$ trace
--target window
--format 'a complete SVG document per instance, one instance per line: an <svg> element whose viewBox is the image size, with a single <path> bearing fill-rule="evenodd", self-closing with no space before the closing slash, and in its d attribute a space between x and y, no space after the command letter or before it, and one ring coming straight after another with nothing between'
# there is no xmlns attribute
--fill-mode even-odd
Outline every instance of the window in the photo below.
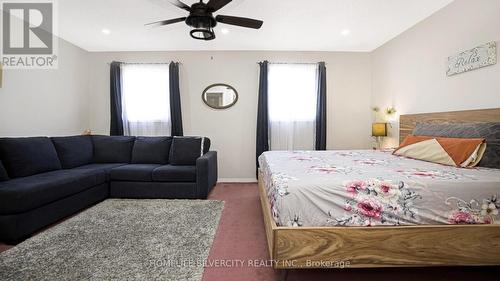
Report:
<svg viewBox="0 0 500 281"><path fill-rule="evenodd" d="M317 64L269 64L268 77L268 97L269 123L270 150L314 150L315 144L315 128L317 100Z"/></svg>
<svg viewBox="0 0 500 281"><path fill-rule="evenodd" d="M167 135L171 135L170 107L169 86L169 66L165 64L125 64L122 68L122 82L123 86L122 93L123 119L125 135L144 136Z"/></svg>

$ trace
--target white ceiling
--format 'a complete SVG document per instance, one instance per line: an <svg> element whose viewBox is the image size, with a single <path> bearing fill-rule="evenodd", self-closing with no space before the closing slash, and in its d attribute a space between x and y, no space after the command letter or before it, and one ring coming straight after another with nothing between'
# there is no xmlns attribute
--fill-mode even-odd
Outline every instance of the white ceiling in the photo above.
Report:
<svg viewBox="0 0 500 281"><path fill-rule="evenodd" d="M191 39L189 35L190 28L182 22L170 26L153 28L145 27L144 24L160 20L185 16L187 12L171 5L168 0L58 0L59 36L89 51L154 51L177 50L288 50L311 51L372 51L383 44L450 3L454 0L286 0L234 0L215 14L249 17L263 20L265 25L259 30L255 30L220 24L215 29L217 39L208 42ZM229 29L228 35L220 32L222 27ZM351 31L346 37L340 33L347 29ZM102 29L109 29L111 33L107 35L102 33ZM196 0L184 0L189 6Z"/></svg>

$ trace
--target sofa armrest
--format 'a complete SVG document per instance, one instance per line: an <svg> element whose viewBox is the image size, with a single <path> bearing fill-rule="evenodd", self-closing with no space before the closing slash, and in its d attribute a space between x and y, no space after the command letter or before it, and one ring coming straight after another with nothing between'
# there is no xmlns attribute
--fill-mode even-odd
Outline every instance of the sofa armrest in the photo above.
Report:
<svg viewBox="0 0 500 281"><path fill-rule="evenodd" d="M197 183L198 194L200 198L206 198L211 190L217 182L218 175L217 158L217 151L210 151L205 154L196 160L196 171Z"/></svg>

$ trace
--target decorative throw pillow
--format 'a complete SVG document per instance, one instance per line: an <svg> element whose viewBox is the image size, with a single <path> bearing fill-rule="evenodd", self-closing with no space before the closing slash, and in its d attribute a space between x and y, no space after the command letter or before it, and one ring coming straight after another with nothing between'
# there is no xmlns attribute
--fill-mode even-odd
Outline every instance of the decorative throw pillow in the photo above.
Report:
<svg viewBox="0 0 500 281"><path fill-rule="evenodd" d="M8 174L11 178L25 177L45 172L61 169L61 164L56 151L52 142L48 137L31 137L29 138L4 138L0 139L0 153L2 161Z"/></svg>
<svg viewBox="0 0 500 281"><path fill-rule="evenodd" d="M92 139L94 147L94 159L93 157L95 163L130 163L131 159L132 152L132 148L134 144L135 137L125 136L92 136Z"/></svg>
<svg viewBox="0 0 500 281"><path fill-rule="evenodd" d="M209 151L211 144L211 140L207 137L203 137L203 154L207 153Z"/></svg>
<svg viewBox="0 0 500 281"><path fill-rule="evenodd" d="M442 123L438 124L430 123L418 123L413 131L413 135L442 137L461 138L484 138L486 141L486 149L483 157L477 166L500 169L500 123L494 122L490 122L488 123Z"/></svg>
<svg viewBox="0 0 500 281"><path fill-rule="evenodd" d="M93 157L93 146L91 137L87 135L80 136L58 137L52 137L51 139L54 145L62 165L63 169L69 169L81 166L92 163Z"/></svg>
<svg viewBox="0 0 500 281"><path fill-rule="evenodd" d="M169 160L169 154L172 141L172 137L136 137L132 153L132 159L131 163L136 164L167 164Z"/></svg>
<svg viewBox="0 0 500 281"><path fill-rule="evenodd" d="M484 139L441 138L436 137L408 135L398 149L393 152L393 154L400 156L452 166L463 167L473 167L480 161L484 153L486 145Z"/></svg>
<svg viewBox="0 0 500 281"><path fill-rule="evenodd" d="M1 161L0 162L0 182L9 180L9 177L6 170L5 169Z"/></svg>
<svg viewBox="0 0 500 281"><path fill-rule="evenodd" d="M173 165L195 165L198 158L208 151L210 145L210 141L206 138L202 137L174 137L172 143L169 162Z"/></svg>

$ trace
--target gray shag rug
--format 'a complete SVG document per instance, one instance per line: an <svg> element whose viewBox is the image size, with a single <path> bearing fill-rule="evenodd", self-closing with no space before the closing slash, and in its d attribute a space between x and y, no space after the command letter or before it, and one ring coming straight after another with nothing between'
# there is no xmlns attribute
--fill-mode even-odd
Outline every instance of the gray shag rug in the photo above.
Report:
<svg viewBox="0 0 500 281"><path fill-rule="evenodd" d="M208 256L218 225L224 205L223 201L203 200L135 200L109 199L47 230L0 254L0 280L202 280L203 266Z"/></svg>

